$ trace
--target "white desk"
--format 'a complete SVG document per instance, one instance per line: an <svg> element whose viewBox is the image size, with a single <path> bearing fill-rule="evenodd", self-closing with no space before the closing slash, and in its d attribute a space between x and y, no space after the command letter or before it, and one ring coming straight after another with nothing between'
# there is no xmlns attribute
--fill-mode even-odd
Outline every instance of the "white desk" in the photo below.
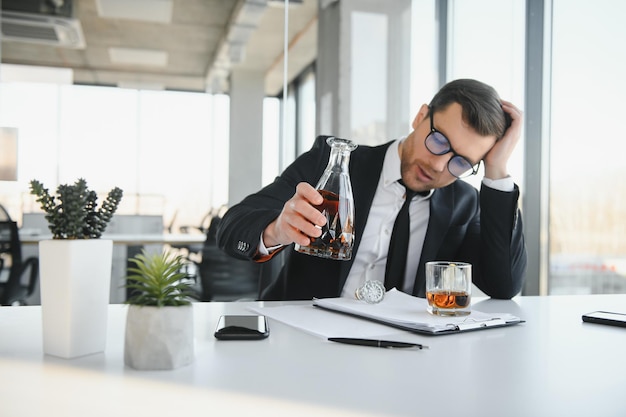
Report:
<svg viewBox="0 0 626 417"><path fill-rule="evenodd" d="M215 341L213 333L219 315L225 313L246 313L251 303L199 303L195 305L196 357L192 365L172 371L138 372L123 365L123 340L126 305L110 305L107 352L70 361L42 355L40 307L0 307L0 415L13 417L51 415L68 417L79 416L317 416L444 416L519 417L564 416L605 417L626 415L626 329L582 323L581 314L598 309L626 311L626 295L610 296L520 297L513 301L486 300L475 305L477 309L494 312L510 312L528 321L522 325L463 334L431 337L407 334L402 338L430 345L430 350L394 350L335 344L272 320L270 337L262 341ZM459 389L445 388L452 384Z"/></svg>

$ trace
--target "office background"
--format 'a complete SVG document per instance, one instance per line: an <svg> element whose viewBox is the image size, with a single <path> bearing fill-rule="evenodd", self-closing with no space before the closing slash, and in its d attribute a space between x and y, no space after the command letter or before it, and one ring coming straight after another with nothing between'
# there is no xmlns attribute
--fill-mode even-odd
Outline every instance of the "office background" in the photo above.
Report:
<svg viewBox="0 0 626 417"><path fill-rule="evenodd" d="M626 189L622 180L626 170L623 160L625 129L623 125L626 63L622 47L626 31L619 20L626 8L620 0L446 0L397 0L386 2L369 0L307 1L290 5L290 52L295 59L303 47L311 58L289 63L287 95L274 79L282 67L281 54L270 57L271 67L252 70L232 63L227 70L226 87L216 81L214 67L207 69L207 83L199 88L164 88L148 83L113 83L96 80L75 83L80 70L26 64L13 57L28 44L2 40L0 79L0 126L18 129L17 181L0 181L0 201L16 219L35 208L28 192L28 181L35 177L51 188L84 176L92 188L104 192L116 185L126 190L120 214L163 214L164 227L198 223L211 208L232 204L269 181L310 144L317 133L351 138L362 144L378 144L407 133L414 113L448 80L465 77L477 78L494 86L502 96L525 110L526 120L524 138L511 162L511 173L521 188L529 258L527 294L619 293L626 291ZM281 24L273 27L276 48L282 49L282 8L268 7L258 18L259 29L270 15ZM73 1L76 10L92 7L93 0ZM298 25L297 10L315 12ZM244 55L253 56L264 51L253 45ZM175 12L184 2L173 2ZM235 6L248 3L226 0Z"/></svg>

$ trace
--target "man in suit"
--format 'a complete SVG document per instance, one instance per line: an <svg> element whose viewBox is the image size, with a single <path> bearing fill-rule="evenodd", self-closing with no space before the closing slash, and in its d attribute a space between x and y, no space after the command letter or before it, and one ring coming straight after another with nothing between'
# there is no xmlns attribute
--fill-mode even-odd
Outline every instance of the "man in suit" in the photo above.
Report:
<svg viewBox="0 0 626 417"><path fill-rule="evenodd" d="M495 298L511 298L522 289L526 265L526 252L518 204L519 190L507 172L507 163L520 137L523 114L511 103L501 100L493 88L476 80L462 79L447 83L435 96L429 105L422 105L412 124L413 130L405 137L376 147L360 146L351 153L349 167L355 206L355 243L351 261L339 261L291 252L277 278L260 291L260 300L288 300L343 296L354 297L355 291L367 280L384 281L388 250L394 222L408 191L421 192L410 200L410 234L405 272L396 286L399 290L425 298L425 263L434 260L465 261L473 265L473 282L486 294ZM316 184L327 165L330 150L325 137L318 137L310 151L299 157L271 184L231 208L223 218L217 235L218 245L232 256L264 262L295 242L306 247L314 237L319 237L326 218L313 206L321 204L323 198L310 184ZM484 176L480 191L457 178L477 173L481 160L484 165Z"/></svg>

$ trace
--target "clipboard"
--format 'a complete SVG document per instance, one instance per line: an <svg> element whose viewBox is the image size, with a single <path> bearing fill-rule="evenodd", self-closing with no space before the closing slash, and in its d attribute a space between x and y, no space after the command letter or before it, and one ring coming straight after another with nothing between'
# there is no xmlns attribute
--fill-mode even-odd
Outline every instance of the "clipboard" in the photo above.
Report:
<svg viewBox="0 0 626 417"><path fill-rule="evenodd" d="M379 304L368 304L359 300L339 297L333 298L313 299L313 306L326 310L349 315L373 321L411 332L429 335L441 335L450 334L516 325L525 321L508 313L486 313L478 311L472 311L468 316L454 317L446 317L434 316L427 312L427 301L422 298L414 297L393 289L386 293L385 297Z"/></svg>

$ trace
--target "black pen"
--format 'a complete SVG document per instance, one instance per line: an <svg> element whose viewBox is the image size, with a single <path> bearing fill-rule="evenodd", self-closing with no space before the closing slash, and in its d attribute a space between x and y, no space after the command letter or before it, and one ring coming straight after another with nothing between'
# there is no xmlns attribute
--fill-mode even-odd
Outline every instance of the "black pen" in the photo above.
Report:
<svg viewBox="0 0 626 417"><path fill-rule="evenodd" d="M409 348L428 349L428 346L420 344L411 343L394 341L367 339L353 338L332 337L327 339L330 341L347 344L364 346L368 346L384 348Z"/></svg>

